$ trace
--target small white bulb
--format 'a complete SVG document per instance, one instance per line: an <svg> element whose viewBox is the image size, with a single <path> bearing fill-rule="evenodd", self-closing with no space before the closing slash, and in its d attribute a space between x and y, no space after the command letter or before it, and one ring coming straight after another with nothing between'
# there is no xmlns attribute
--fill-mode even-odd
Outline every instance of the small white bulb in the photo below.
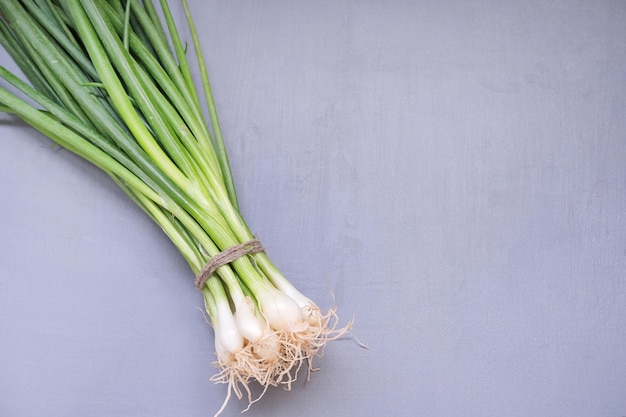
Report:
<svg viewBox="0 0 626 417"><path fill-rule="evenodd" d="M216 347L218 342L222 348L230 353L234 353L243 348L244 340L238 329L236 321L227 303L220 303L217 307L217 323L214 324L214 328L216 340Z"/></svg>
<svg viewBox="0 0 626 417"><path fill-rule="evenodd" d="M303 312L297 302L283 292L275 288L271 287L258 296L259 305L262 313L268 321L271 327L276 330L299 331L303 330L307 327L304 321Z"/></svg>
<svg viewBox="0 0 626 417"><path fill-rule="evenodd" d="M266 327L260 318L257 317L254 310L254 301L249 297L245 297L241 301L236 310L235 315L237 326L241 335L252 343L260 339L264 335Z"/></svg>
<svg viewBox="0 0 626 417"><path fill-rule="evenodd" d="M258 359L267 362L273 362L278 356L280 352L281 346L280 340L276 334L268 330L264 337L256 341L252 346L252 351Z"/></svg>

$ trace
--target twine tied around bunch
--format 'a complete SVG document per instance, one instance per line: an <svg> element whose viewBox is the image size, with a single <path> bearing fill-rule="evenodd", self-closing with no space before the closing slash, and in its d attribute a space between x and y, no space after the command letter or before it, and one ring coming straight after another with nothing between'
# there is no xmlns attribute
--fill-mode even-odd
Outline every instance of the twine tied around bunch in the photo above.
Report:
<svg viewBox="0 0 626 417"><path fill-rule="evenodd" d="M256 236L252 240L231 247L212 257L198 274L195 281L195 285L200 291L208 279L218 268L246 255L266 251Z"/></svg>

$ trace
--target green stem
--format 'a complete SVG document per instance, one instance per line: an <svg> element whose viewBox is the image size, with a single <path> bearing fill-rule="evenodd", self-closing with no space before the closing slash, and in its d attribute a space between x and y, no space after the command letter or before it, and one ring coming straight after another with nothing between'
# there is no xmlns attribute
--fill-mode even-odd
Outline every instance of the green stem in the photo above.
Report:
<svg viewBox="0 0 626 417"><path fill-rule="evenodd" d="M121 81L118 77L97 33L101 36L108 35L106 27L99 18L96 4L91 0L66 0L66 3L90 57L116 109L138 142L156 164L169 175L176 184L188 193L190 189L189 180L171 160L158 144L137 113L129 98ZM91 25L96 23L101 32L96 32L96 28ZM117 64L124 64L120 59ZM115 59L114 55L109 57Z"/></svg>
<svg viewBox="0 0 626 417"><path fill-rule="evenodd" d="M217 114L216 106L214 100L206 66L195 26L186 0L182 1L193 41L204 90L214 135L215 145L224 181L228 192L229 198L233 206L238 210L238 205L235 188L229 161L222 134Z"/></svg>

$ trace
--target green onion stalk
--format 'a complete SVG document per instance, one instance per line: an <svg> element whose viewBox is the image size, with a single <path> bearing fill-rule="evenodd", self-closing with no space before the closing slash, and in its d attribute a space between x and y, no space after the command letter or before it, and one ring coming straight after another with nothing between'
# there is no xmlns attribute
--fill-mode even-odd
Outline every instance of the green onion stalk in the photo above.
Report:
<svg viewBox="0 0 626 417"><path fill-rule="evenodd" d="M234 393L253 402L249 384L256 380L262 387L283 386L289 390L303 364L311 371L313 357L321 354L327 342L342 336L351 326L338 328L335 309L324 312L287 280L269 259L240 214L231 172L205 64L188 6L183 0L201 79L201 92L197 91L187 57L187 50L179 34L166 0L160 0L158 9L150 0L1 0L0 5L0 42L17 63L28 82L0 66L0 77L6 82L0 88L0 110L15 115L60 145L89 161L104 171L161 227L178 249L196 276L214 330L217 373L211 380L228 385L226 401ZM213 261L234 248L236 257L216 265ZM252 243L256 243L255 250L245 250ZM203 105L208 109L208 118L204 116Z"/></svg>

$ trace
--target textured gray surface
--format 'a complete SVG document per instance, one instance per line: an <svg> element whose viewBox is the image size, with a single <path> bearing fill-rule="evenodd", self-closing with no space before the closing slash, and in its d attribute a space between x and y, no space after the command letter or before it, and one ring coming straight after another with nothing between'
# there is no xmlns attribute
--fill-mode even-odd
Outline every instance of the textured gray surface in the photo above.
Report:
<svg viewBox="0 0 626 417"><path fill-rule="evenodd" d="M310 382L299 381L291 392L272 390L248 413L255 416L520 416L626 416L626 4L622 1L394 1L252 2L195 0L191 5L199 24L245 217L281 268L299 288L327 308L335 302L344 321L356 316L355 333L371 350L361 349L349 340L331 344ZM161 232L104 175L7 116L0 116L0 234L0 416L128 417L209 416L218 408L226 389L210 383L213 335L198 309L202 304L186 265ZM225 415L238 415L244 404L233 401ZM3 51L0 62L10 66Z"/></svg>

